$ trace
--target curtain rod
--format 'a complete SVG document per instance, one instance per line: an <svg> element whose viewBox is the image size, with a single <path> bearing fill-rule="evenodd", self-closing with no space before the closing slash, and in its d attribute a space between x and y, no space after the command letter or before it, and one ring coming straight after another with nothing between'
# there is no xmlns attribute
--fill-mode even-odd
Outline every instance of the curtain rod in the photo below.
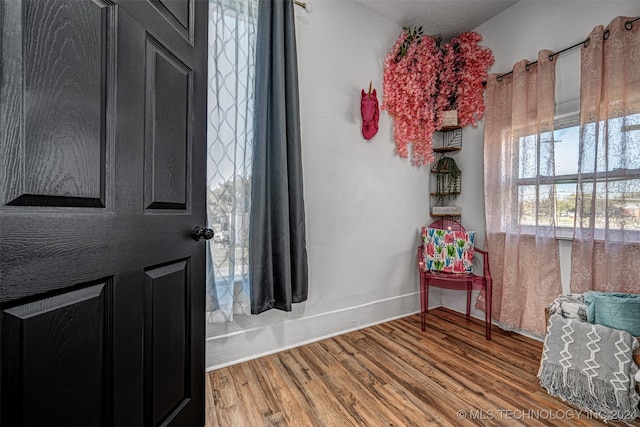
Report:
<svg viewBox="0 0 640 427"><path fill-rule="evenodd" d="M293 3L303 8L307 13L311 13L313 9L313 5L312 4L308 2L304 2L297 0L293 0Z"/></svg>
<svg viewBox="0 0 640 427"><path fill-rule="evenodd" d="M575 48L581 45L587 46L591 38L587 38L587 39L556 52L549 54L548 59L552 62L553 57L561 54L567 51ZM626 21L624 25L625 29L630 30L633 28L633 23L640 20L640 17L634 19ZM513 74L513 71L511 71L500 75L495 79L499 82L501 82L505 76ZM538 62L538 60L526 64L526 70L528 71L530 67ZM609 30L607 29L603 35L603 39L607 40L609 36Z"/></svg>

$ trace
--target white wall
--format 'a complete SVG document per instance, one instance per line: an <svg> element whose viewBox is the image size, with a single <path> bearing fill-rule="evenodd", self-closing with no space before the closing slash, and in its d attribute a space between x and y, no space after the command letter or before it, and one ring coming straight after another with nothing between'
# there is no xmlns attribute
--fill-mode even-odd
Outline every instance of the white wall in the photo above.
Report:
<svg viewBox="0 0 640 427"><path fill-rule="evenodd" d="M307 302L295 305L291 314L273 310L256 316L240 317L232 324L209 326L206 355L208 370L412 313L419 311L419 289L415 263L415 250L419 242L417 229L427 221L429 175L426 170L412 167L407 159L401 159L395 154L390 120L385 112L381 112L379 132L370 142L361 136L360 91L367 88L371 80L381 103L383 59L401 31L401 27L372 13L351 1L313 0L314 10L310 15L297 7L296 17L303 150L303 167L307 222L307 246L309 258L309 297ZM433 290L430 306L441 305L439 290Z"/></svg>
<svg viewBox="0 0 640 427"><path fill-rule="evenodd" d="M483 36L482 44L492 49L496 60L490 72L501 73L511 71L513 64L523 59L536 60L538 51L543 49L560 50L586 39L595 25L606 25L617 16L640 16L640 1L592 0L551 1L539 0L522 0L475 30ZM463 205L464 221L467 228L477 230L484 234L485 227L483 173L483 124L476 129L466 128L464 132L463 149L459 154L460 167L463 172L463 189L458 204ZM560 55L556 67L557 78L556 93L556 102L560 107L557 113L566 105L575 105L579 97L579 71L580 49ZM559 252L563 285L565 292L569 289L570 247L569 241L559 241ZM458 311L465 311L465 295L456 291L442 291L442 304ZM483 318L483 313L475 311L474 315Z"/></svg>

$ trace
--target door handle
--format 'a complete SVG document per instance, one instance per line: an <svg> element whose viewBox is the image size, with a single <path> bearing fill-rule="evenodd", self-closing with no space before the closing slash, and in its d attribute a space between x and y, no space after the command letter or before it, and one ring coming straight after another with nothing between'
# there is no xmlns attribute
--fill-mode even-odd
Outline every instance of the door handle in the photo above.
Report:
<svg viewBox="0 0 640 427"><path fill-rule="evenodd" d="M204 228L199 226L197 226L192 230L191 234L194 240L198 241L202 239L207 240L209 240L214 237L215 233L212 229L208 228Z"/></svg>

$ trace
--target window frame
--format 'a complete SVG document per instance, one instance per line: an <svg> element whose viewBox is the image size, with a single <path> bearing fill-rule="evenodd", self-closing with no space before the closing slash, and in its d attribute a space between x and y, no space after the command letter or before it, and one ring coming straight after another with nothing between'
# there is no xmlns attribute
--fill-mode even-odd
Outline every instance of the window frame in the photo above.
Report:
<svg viewBox="0 0 640 427"><path fill-rule="evenodd" d="M539 188L543 185L556 186L555 193L555 204L553 222L555 226L555 239L573 240L576 228L575 213L577 202L577 195L572 218L573 226L557 225L559 214L557 210L558 197L557 185L568 184L575 186L575 195L578 190L578 178L581 177L583 183L591 182L595 184L599 182L607 182L640 180L640 168L615 170L606 172L597 172L580 174L576 173L557 175L555 173L556 164L554 164L554 171L552 176L540 175L540 146L542 142L538 140L536 150L536 175L532 177L520 178L520 153L521 141L529 136L520 137L514 143L518 144L518 159L513 172L517 177L512 194L517 202L514 207L512 218L513 225L519 228L523 234L539 234L535 230L548 230L551 226L539 223L540 216L536 204L535 224L521 222L522 201L520 189L526 186L536 188L536 200L539 201ZM553 133L560 130L575 127L581 132L580 115L578 111L555 116ZM614 238L619 235L621 241L623 234L631 235L633 241L640 242L640 224L637 229L622 229L612 228L608 229L595 227L595 240L604 240L605 229ZM630 125L631 129L624 129L624 132L640 130L640 125Z"/></svg>

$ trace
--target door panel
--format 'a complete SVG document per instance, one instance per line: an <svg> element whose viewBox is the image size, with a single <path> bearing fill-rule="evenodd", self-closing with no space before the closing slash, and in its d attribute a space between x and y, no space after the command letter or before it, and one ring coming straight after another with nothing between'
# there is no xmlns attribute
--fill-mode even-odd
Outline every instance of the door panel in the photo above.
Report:
<svg viewBox="0 0 640 427"><path fill-rule="evenodd" d="M135 0L113 3L106 0L5 0L0 2L2 77L0 92L0 389L0 423L4 426L52 425L131 426L180 425L204 425L204 242L195 242L190 234L194 226L205 225L205 193L206 45L207 1L171 2L172 17L186 22L189 34L177 30L155 2Z"/></svg>
<svg viewBox="0 0 640 427"><path fill-rule="evenodd" d="M150 390L151 403L147 406L151 413L153 425L157 425L175 411L188 402L190 396L189 333L191 320L187 303L189 295L188 262L184 260L150 269L145 272L145 300L146 308L145 329L150 332L145 335L146 363L149 380L147 384Z"/></svg>
<svg viewBox="0 0 640 427"><path fill-rule="evenodd" d="M0 147L3 180L7 182L3 194L3 206L68 206L105 207L106 121L106 87L108 66L113 60L109 38L113 31L110 18L111 8L102 3L69 1L51 2L29 0L24 2L7 2L3 7L3 26L8 25L15 31L3 38L3 61L8 67L3 74L4 82L2 96L6 100L0 113L9 133Z"/></svg>
<svg viewBox="0 0 640 427"><path fill-rule="evenodd" d="M193 42L194 0L148 0L154 5L158 11L175 29L180 35L190 42Z"/></svg>
<svg viewBox="0 0 640 427"><path fill-rule="evenodd" d="M188 167L191 148L188 125L191 121L191 103L192 93L191 70L163 46L147 35L146 52L146 80L147 92L145 114L146 131L145 138L145 205L147 209L172 209L187 210L189 197L188 190L189 172Z"/></svg>
<svg viewBox="0 0 640 427"><path fill-rule="evenodd" d="M4 355L2 363L2 388L11 392L3 394L3 425L50 425L52 420L56 420L56 425L75 426L100 425L103 417L105 394L109 381L106 362L108 358L109 327L105 323L109 281L7 308L2 313L2 325L3 347L12 350ZM81 377L77 377L78 370L84 373Z"/></svg>
<svg viewBox="0 0 640 427"><path fill-rule="evenodd" d="M166 8L176 19L184 28L189 28L189 12L192 2L188 0L160 0L156 3L158 3Z"/></svg>

